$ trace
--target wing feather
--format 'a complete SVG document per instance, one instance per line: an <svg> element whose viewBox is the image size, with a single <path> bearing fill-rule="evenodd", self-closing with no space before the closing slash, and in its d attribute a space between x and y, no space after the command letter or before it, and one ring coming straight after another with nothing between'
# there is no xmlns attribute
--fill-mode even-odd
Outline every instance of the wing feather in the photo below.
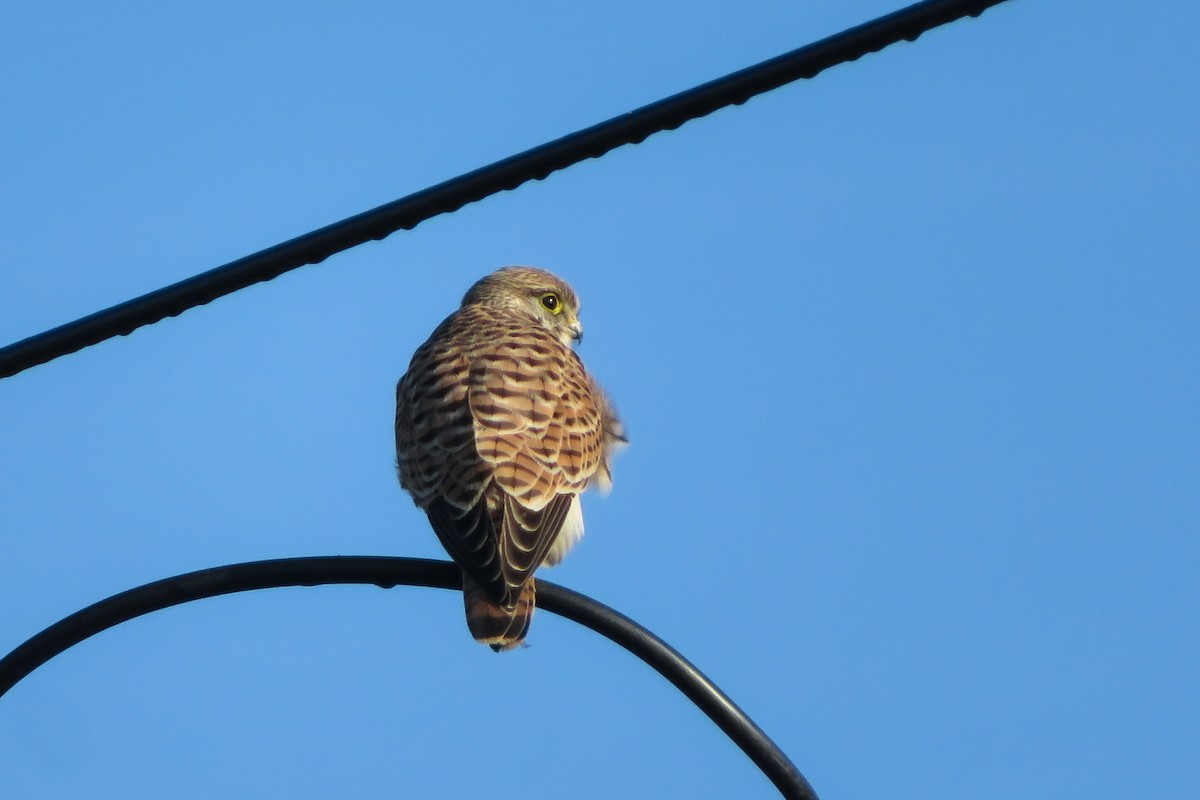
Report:
<svg viewBox="0 0 1200 800"><path fill-rule="evenodd" d="M599 466L602 433L601 414L591 395L591 384L576 354L544 330L525 328L497 339L471 362L468 394L478 455L492 467L494 483L503 496L498 542L505 579L510 587L520 586L546 558L561 531L575 496L585 488L588 480Z"/></svg>

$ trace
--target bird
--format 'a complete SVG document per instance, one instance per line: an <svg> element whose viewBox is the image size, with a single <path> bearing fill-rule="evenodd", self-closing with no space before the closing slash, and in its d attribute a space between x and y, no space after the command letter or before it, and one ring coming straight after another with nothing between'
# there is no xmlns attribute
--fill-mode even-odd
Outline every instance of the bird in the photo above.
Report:
<svg viewBox="0 0 1200 800"><path fill-rule="evenodd" d="M416 350L396 389L396 462L400 484L425 513L436 536L462 572L463 597L468 628L474 638L498 652L519 647L527 635L536 603L533 575L539 567L557 565L584 533L580 494L591 485L606 493L612 486L611 457L628 439L614 404L588 371L572 346L583 338L578 296L564 280L540 268L509 265L484 276L469 288L458 307Z"/></svg>

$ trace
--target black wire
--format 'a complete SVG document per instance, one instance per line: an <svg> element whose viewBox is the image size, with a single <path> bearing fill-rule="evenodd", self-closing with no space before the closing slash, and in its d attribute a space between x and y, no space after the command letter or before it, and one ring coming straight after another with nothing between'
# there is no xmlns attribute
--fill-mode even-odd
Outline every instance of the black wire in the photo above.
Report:
<svg viewBox="0 0 1200 800"><path fill-rule="evenodd" d="M400 584L451 589L461 589L461 571L450 562L415 558L353 556L334 556L269 560L216 567L157 581L113 596L73 614L41 631L0 660L0 697L43 663L91 636L128 620L182 603L231 593L258 589L329 584L373 584L387 589ZM633 620L588 597L552 583L537 580L538 607L584 625L626 648L660 673L697 705L740 747L787 798L817 800L811 786L777 745L727 696L677 651Z"/></svg>
<svg viewBox="0 0 1200 800"><path fill-rule="evenodd" d="M155 291L15 343L0 349L0 378L11 376L31 367L147 325L305 265L317 263L338 252L417 224L533 179L542 180L551 173L626 144L639 143L647 137L802 78L810 78L832 66L855 59L904 39L911 41L928 30L967 15L975 16L1005 0L927 0L742 70L553 141Z"/></svg>

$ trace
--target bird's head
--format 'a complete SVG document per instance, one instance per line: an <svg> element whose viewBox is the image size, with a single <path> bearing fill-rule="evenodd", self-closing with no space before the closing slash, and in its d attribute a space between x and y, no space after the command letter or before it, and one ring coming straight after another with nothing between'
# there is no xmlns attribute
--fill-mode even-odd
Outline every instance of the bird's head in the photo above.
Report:
<svg viewBox="0 0 1200 800"><path fill-rule="evenodd" d="M544 270L532 267L512 266L499 269L476 282L464 296L462 305L481 304L501 308L532 317L566 345L583 340L583 326L579 319L579 301L573 289L562 279Z"/></svg>

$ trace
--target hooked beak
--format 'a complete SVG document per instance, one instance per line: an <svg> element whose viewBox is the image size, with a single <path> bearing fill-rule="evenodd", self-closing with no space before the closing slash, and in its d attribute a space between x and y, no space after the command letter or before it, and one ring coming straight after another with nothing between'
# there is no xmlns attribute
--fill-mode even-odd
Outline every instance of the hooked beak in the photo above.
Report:
<svg viewBox="0 0 1200 800"><path fill-rule="evenodd" d="M583 327L581 322L577 321L570 326L571 337L577 345L583 342Z"/></svg>

